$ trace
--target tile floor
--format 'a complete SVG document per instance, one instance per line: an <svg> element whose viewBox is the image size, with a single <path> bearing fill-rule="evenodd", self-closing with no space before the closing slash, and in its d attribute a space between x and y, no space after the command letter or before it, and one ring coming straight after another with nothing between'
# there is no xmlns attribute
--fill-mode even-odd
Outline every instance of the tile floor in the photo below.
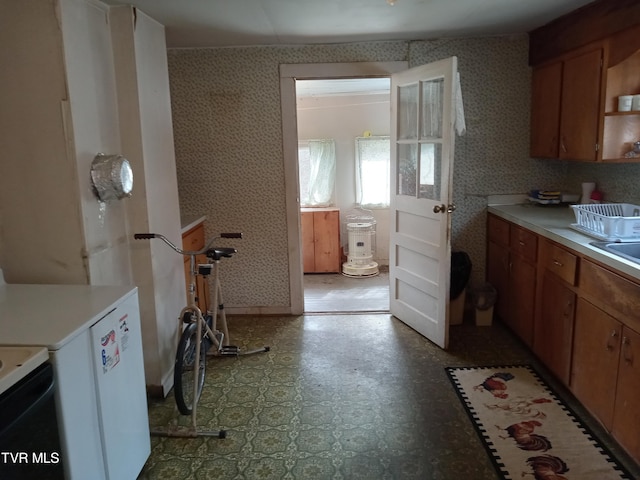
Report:
<svg viewBox="0 0 640 480"><path fill-rule="evenodd" d="M388 314L352 314L318 314L288 317L231 317L229 323L234 342L243 348L252 348L267 344L272 347L269 353L237 358L216 358L209 360L205 387L200 403L198 421L203 428L228 430L227 439L207 438L186 439L153 437L151 455L139 479L278 479L368 479L425 479L476 480L497 478L491 463L444 371L445 366L531 363L544 372L526 348L498 323L488 327L476 327L467 323L451 328L450 350L443 351ZM151 400L149 409L151 426L165 426L173 423L188 424L189 418L179 416L172 395L163 400ZM633 473L640 474L638 466L627 464ZM620 452L605 435L607 446ZM585 413L574 405L580 415ZM570 395L563 395L572 403Z"/></svg>

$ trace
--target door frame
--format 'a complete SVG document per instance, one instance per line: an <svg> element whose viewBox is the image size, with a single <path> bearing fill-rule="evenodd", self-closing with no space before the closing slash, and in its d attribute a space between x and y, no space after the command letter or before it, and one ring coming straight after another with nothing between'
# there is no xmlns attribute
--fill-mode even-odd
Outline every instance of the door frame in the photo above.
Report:
<svg viewBox="0 0 640 480"><path fill-rule="evenodd" d="M394 73L400 72L408 69L408 61L390 62L319 63L311 64L280 64L280 82L285 190L289 275L290 313L294 315L304 314L304 293L301 239L299 186L297 148L298 143L297 124L296 80L355 78L380 77L389 77Z"/></svg>

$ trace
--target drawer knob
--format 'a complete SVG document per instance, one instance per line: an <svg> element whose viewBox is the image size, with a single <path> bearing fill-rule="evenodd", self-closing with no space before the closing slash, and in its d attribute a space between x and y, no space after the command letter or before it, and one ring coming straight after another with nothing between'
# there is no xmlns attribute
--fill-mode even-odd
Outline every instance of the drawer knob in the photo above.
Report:
<svg viewBox="0 0 640 480"><path fill-rule="evenodd" d="M559 261L554 259L553 261L554 265L558 266L559 267L563 267L563 263L559 262Z"/></svg>

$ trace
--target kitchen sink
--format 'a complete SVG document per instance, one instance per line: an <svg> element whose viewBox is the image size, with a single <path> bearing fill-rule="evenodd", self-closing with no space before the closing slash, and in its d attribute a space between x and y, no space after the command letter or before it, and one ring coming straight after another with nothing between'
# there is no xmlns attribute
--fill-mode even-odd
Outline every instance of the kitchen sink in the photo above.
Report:
<svg viewBox="0 0 640 480"><path fill-rule="evenodd" d="M48 360L48 350L44 347L39 347L21 346L17 347L9 346L0 346L0 395L44 362Z"/></svg>
<svg viewBox="0 0 640 480"><path fill-rule="evenodd" d="M636 263L640 263L640 242L619 243L617 242L591 242L591 245Z"/></svg>

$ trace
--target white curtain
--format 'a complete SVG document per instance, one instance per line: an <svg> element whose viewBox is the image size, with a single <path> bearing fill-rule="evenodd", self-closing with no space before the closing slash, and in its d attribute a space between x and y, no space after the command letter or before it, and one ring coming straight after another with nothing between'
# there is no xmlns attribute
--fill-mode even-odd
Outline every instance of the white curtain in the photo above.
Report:
<svg viewBox="0 0 640 480"><path fill-rule="evenodd" d="M299 147L299 158L301 206L328 206L333 205L334 201L336 159L335 150L335 143L333 139L321 139L317 140L309 140L302 143ZM308 154L303 151L306 142Z"/></svg>
<svg viewBox="0 0 640 480"><path fill-rule="evenodd" d="M390 136L372 136L370 137L356 137L356 198L359 205L371 208L385 208L389 206L390 196Z"/></svg>

